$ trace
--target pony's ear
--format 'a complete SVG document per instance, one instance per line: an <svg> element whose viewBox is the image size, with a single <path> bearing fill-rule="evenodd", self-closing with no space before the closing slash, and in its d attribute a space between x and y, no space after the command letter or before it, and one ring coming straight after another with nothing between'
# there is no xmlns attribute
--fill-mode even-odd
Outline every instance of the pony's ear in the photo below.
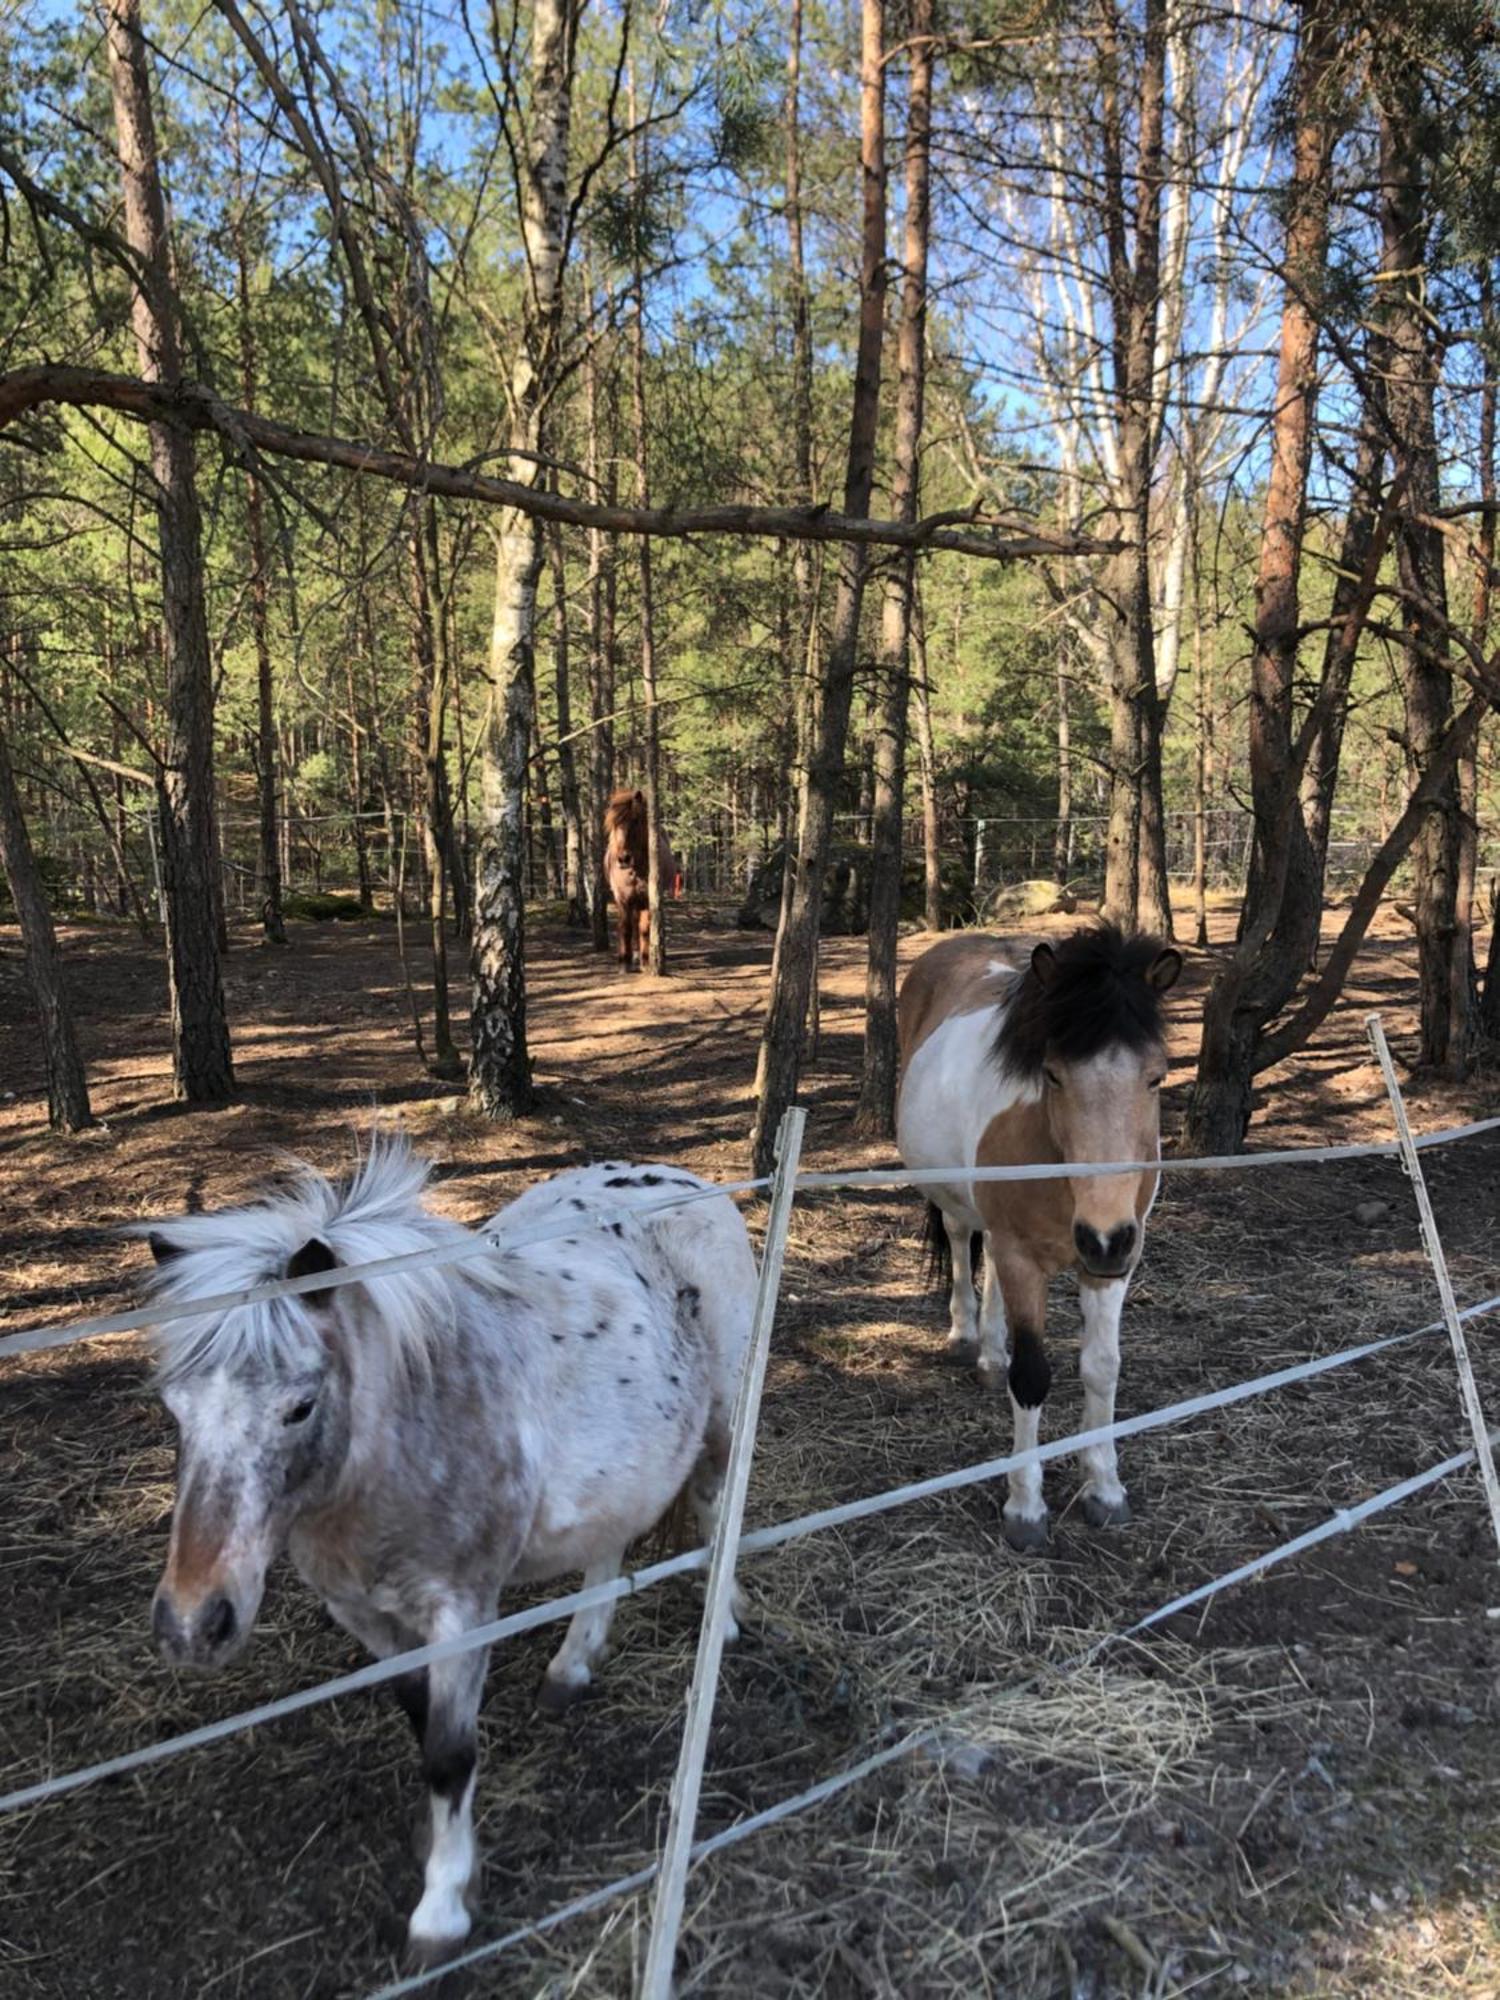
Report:
<svg viewBox="0 0 1500 2000"><path fill-rule="evenodd" d="M1044 990L1050 988L1056 976L1056 960L1052 947L1044 941L1035 947L1031 956L1031 969L1038 982Z"/></svg>
<svg viewBox="0 0 1500 2000"><path fill-rule="evenodd" d="M290 1257L285 1274L286 1278L299 1278L335 1269L338 1261L331 1248L319 1238L311 1238ZM317 1307L326 1304L331 1297L331 1289L309 1291L299 1295L311 1306Z"/></svg>
<svg viewBox="0 0 1500 2000"><path fill-rule="evenodd" d="M156 1264L162 1266L169 1264L183 1253L181 1247L162 1234L153 1231L148 1234L149 1245Z"/></svg>
<svg viewBox="0 0 1500 2000"><path fill-rule="evenodd" d="M1159 952L1148 968L1146 974L1147 983L1158 992L1166 992L1176 983L1182 970L1184 961L1182 953L1174 948L1168 947Z"/></svg>

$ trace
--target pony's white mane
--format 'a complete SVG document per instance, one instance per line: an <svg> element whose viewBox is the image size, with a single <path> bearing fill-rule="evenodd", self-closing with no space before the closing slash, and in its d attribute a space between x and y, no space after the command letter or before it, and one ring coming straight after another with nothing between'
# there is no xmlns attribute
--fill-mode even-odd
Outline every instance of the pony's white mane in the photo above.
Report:
<svg viewBox="0 0 1500 2000"><path fill-rule="evenodd" d="M286 1276L289 1260L313 1238L327 1245L341 1267L403 1255L462 1240L470 1231L426 1211L421 1201L431 1167L412 1153L405 1138L373 1136L350 1178L337 1183L300 1161L289 1184L242 1208L183 1218L136 1233L157 1235L177 1253L158 1266L152 1280L152 1299L170 1305L252 1288ZM209 1368L259 1365L277 1372L315 1365L323 1351L328 1309L313 1307L303 1294L253 1302L224 1311L166 1321L152 1333L158 1376L163 1382ZM392 1274L369 1284L340 1287L331 1300L359 1306L359 1335L352 1358L380 1367L426 1367L431 1345L452 1327L466 1274L479 1276L473 1265L455 1264Z"/></svg>

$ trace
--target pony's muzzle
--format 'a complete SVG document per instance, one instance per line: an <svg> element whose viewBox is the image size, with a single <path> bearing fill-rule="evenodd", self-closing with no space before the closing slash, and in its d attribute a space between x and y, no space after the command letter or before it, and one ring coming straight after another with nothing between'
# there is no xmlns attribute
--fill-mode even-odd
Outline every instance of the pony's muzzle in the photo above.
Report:
<svg viewBox="0 0 1500 2000"><path fill-rule="evenodd" d="M239 1649L246 1631L233 1600L223 1593L212 1593L191 1607L179 1607L167 1592L159 1588L153 1600L151 1620L153 1635L163 1657L171 1664L209 1668L224 1664Z"/></svg>
<svg viewBox="0 0 1500 2000"><path fill-rule="evenodd" d="M1073 1231L1074 1244L1080 1264L1087 1275L1103 1278L1124 1277L1130 1270L1140 1239L1139 1225L1133 1221L1120 1224L1106 1234L1083 1221L1075 1221Z"/></svg>

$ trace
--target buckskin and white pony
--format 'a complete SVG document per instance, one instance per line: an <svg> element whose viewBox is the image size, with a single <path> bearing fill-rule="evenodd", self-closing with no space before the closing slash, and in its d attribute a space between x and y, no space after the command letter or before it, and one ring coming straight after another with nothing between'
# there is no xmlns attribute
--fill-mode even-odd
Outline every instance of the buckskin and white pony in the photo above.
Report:
<svg viewBox="0 0 1500 2000"><path fill-rule="evenodd" d="M901 1158L910 1169L1159 1159L1159 1093L1167 1068L1160 1002L1180 974L1182 955L1150 937L1099 925L1035 947L972 933L949 937L928 950L909 971L898 998L902 1069L897 1134ZM1113 1422L1122 1310L1160 1175L1141 1173L1004 1183L973 1181L961 1174L929 1193L929 1238L938 1264L951 1267L950 1340L961 1351L977 1343L979 1374L988 1387L1010 1386L1016 1451L1035 1446L1052 1372L1043 1343L1048 1282L1066 1269L1077 1271L1082 1311L1083 1429ZM1084 1449L1083 1513L1093 1526L1125 1523L1130 1512L1111 1443ZM1040 1465L1012 1472L1003 1516L1006 1539L1018 1550L1042 1547L1048 1534ZM983 1279L977 1311L970 1252L978 1259L982 1239Z"/></svg>
<svg viewBox="0 0 1500 2000"><path fill-rule="evenodd" d="M270 1564L282 1548L334 1617L379 1658L458 1634L492 1618L502 1588L582 1570L589 1586L618 1575L628 1543L655 1524L685 1487L706 1537L713 1529L727 1456L730 1414L749 1329L756 1272L742 1217L725 1196L603 1222L599 1216L707 1186L686 1172L611 1164L574 1170L529 1190L488 1226L504 1235L554 1221L560 1238L467 1260L162 1323L154 1334L160 1391L179 1428L176 1507L151 1622L168 1661L207 1668L228 1662L249 1639ZM463 1241L470 1233L423 1208L427 1168L400 1142L376 1142L344 1184L312 1172L247 1208L177 1220L152 1232L156 1299L168 1304ZM478 1717L488 1653L478 1649L400 1678L393 1686L416 1731L430 1796L431 1835L423 1894L408 1924L413 1955L438 1959L467 1933L476 1862L472 1825ZM577 1612L542 1684L543 1706L563 1707L588 1685L613 1616L612 1605Z"/></svg>

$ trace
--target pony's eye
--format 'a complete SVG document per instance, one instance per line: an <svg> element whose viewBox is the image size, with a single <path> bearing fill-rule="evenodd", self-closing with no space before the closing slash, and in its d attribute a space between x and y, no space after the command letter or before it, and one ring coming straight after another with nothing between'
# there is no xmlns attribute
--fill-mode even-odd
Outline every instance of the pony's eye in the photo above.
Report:
<svg viewBox="0 0 1500 2000"><path fill-rule="evenodd" d="M1165 1079L1164 1077L1156 1077L1148 1081L1148 1088L1153 1091L1159 1091L1163 1086Z"/></svg>
<svg viewBox="0 0 1500 2000"><path fill-rule="evenodd" d="M1047 1085L1055 1089L1059 1089L1063 1086L1061 1079L1051 1068L1043 1068L1044 1079Z"/></svg>
<svg viewBox="0 0 1500 2000"><path fill-rule="evenodd" d="M310 1397L296 1404L284 1415L282 1420L284 1428L302 1424L311 1416L316 1406L316 1397Z"/></svg>

